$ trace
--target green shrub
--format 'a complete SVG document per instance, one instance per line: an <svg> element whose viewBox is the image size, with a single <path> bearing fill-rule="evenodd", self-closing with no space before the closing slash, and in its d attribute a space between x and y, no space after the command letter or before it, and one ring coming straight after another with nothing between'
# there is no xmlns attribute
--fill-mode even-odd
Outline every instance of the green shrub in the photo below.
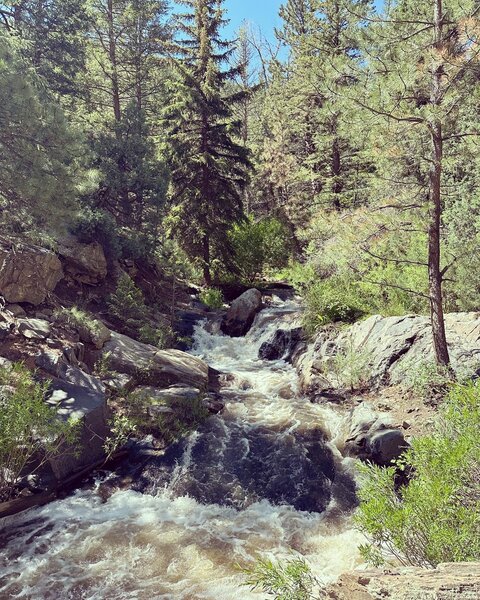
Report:
<svg viewBox="0 0 480 600"><path fill-rule="evenodd" d="M480 560L480 440L478 434L480 426L480 386L473 384L453 386L441 408L434 434L413 441L412 447L397 466L386 469L373 466L362 466L363 478L359 494L361 502L356 521L357 526L371 541L361 548L364 558L375 564L380 564L390 557L395 557L404 564L431 567L443 562L476 561ZM399 488L396 476L399 467L411 475L409 483Z"/></svg>
<svg viewBox="0 0 480 600"><path fill-rule="evenodd" d="M135 424L128 416L124 415L115 414L109 422L110 430L110 434L105 441L104 448L106 456L106 460L108 460L114 455L116 451L120 449L127 444L128 440L134 435L137 430L137 426Z"/></svg>
<svg viewBox="0 0 480 600"><path fill-rule="evenodd" d="M350 343L341 351L336 354L328 364L329 371L333 372L339 385L347 388L353 391L361 388L367 384L370 376L370 353L365 350L358 350Z"/></svg>
<svg viewBox="0 0 480 600"><path fill-rule="evenodd" d="M138 329L138 337L140 342L153 345L160 349L172 348L176 340L175 334L170 326L165 325L154 327L148 324L146 324Z"/></svg>
<svg viewBox="0 0 480 600"><path fill-rule="evenodd" d="M83 310L75 306L68 308L60 308L55 310L54 316L57 321L68 325L79 332L84 332L88 336L95 338L96 334L100 331L101 324L94 316Z"/></svg>
<svg viewBox="0 0 480 600"><path fill-rule="evenodd" d="M121 401L121 406L124 411L129 423L133 424L138 431L145 435L152 434L166 444L170 444L194 430L211 414L205 406L200 395L194 398L171 397L167 396L163 402L159 399L150 397L142 391L134 391ZM163 406L170 411L154 413L156 412L148 409L156 406Z"/></svg>
<svg viewBox="0 0 480 600"><path fill-rule="evenodd" d="M318 582L314 577L309 566L303 558L296 558L281 562L276 562L266 559L261 559L251 568L242 570L246 577L246 581L244 585L248 587L253 591L260 591L267 594L276 600L314 600L320 598L315 592L318 588Z"/></svg>
<svg viewBox="0 0 480 600"><path fill-rule="evenodd" d="M119 236L119 229L112 215L105 211L87 208L83 208L73 229L73 233L84 243L99 242L102 246L108 260L112 261L122 257L122 247L121 240Z"/></svg>
<svg viewBox="0 0 480 600"><path fill-rule="evenodd" d="M119 279L115 292L111 294L108 300L108 305L110 314L121 322L126 333L144 343L152 344L161 349L171 347L175 341L175 336L171 327L165 324L155 323L152 318L152 311L145 303L144 297L142 292L128 275L124 274Z"/></svg>
<svg viewBox="0 0 480 600"><path fill-rule="evenodd" d="M434 359L423 361L408 361L401 367L404 374L403 387L413 391L415 395L426 401L433 401L438 400L444 397L448 390L449 385L453 383L453 376L451 372L448 368L438 364Z"/></svg>
<svg viewBox="0 0 480 600"><path fill-rule="evenodd" d="M308 287L305 292L305 301L306 309L304 313L304 326L307 334L314 334L321 326L331 323L340 322L351 323L357 320L368 312L355 284L332 276L332 278L318 282Z"/></svg>
<svg viewBox="0 0 480 600"><path fill-rule="evenodd" d="M288 233L284 225L276 219L270 217L257 222L253 217L249 217L242 223L234 226L229 234L234 254L234 265L241 278L248 284L252 283L271 269L280 269L286 265L291 254Z"/></svg>
<svg viewBox="0 0 480 600"><path fill-rule="evenodd" d="M126 324L138 329L138 324L143 322L148 318L149 314L142 291L137 287L133 281L127 274L123 274L118 280L115 292L108 297L108 305L110 313L115 317Z"/></svg>
<svg viewBox="0 0 480 600"><path fill-rule="evenodd" d="M52 457L67 453L74 453L79 431L79 423L72 421L66 422L59 419L55 410L45 402L48 384L36 382L31 372L19 362L11 368L0 368L0 499L7 500L15 494L15 486L24 471L35 472Z"/></svg>
<svg viewBox="0 0 480 600"><path fill-rule="evenodd" d="M217 288L209 288L202 291L199 296L200 300L207 306L212 309L219 309L223 307L224 303L224 299L223 294L221 290Z"/></svg>

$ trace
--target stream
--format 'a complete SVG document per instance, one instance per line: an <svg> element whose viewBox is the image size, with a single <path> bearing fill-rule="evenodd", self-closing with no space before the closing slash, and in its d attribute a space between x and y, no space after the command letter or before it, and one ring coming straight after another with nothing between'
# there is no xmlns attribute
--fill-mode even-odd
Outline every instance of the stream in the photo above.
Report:
<svg viewBox="0 0 480 600"><path fill-rule="evenodd" d="M258 556L280 559L303 555L321 581L327 583L360 563L357 547L363 538L351 528L350 518L355 502L352 459L343 459L337 447L345 415L334 407L313 404L299 394L295 369L283 360L265 361L258 359L259 348L279 327L291 327L298 317L298 307L293 301L280 302L260 312L246 338L235 339L209 332L205 323L197 326L192 353L205 359L211 366L228 375L226 387L222 391L227 406L221 415L211 417L199 430L167 450L164 456L150 461L141 477L147 481L146 494L132 489L115 492L105 503L95 489L78 490L74 495L0 524L0 599L145 600L246 600L266 597L241 586L244 578L238 567L251 565Z"/></svg>

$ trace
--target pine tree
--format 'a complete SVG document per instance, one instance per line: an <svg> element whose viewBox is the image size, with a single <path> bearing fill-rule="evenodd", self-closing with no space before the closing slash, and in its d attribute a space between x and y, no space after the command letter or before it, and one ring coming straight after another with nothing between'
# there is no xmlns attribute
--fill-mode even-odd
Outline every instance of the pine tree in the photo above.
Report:
<svg viewBox="0 0 480 600"><path fill-rule="evenodd" d="M118 225L147 236L149 250L153 251L165 200L168 175L156 143L157 129L155 125L156 113L163 97L162 75L166 68L162 57L165 42L169 35L167 24L167 2L154 0L92 0L89 5L89 15L92 25L87 52L87 71L84 76L86 95L85 111L97 160L94 165L100 170L101 182L97 193L94 198L95 206L113 213Z"/></svg>
<svg viewBox="0 0 480 600"><path fill-rule="evenodd" d="M238 67L221 69L233 52L233 45L221 38L221 29L225 23L222 0L181 0L191 11L178 17L179 33L184 36L173 48L176 58L176 73L173 83L173 110L166 116L172 124L172 138L173 148L172 195L173 207L170 217L171 229L190 256L201 260L205 282L209 285L212 280L212 265L215 260L227 261L231 251L228 232L232 225L242 219L242 191L246 182L249 163L247 150L240 142L241 122L233 120L231 105L243 97L243 93L227 94L226 83L238 73Z"/></svg>
<svg viewBox="0 0 480 600"><path fill-rule="evenodd" d="M339 210L361 205L368 200L365 177L370 167L366 153L366 134L352 116L352 106L344 97L342 90L356 86L356 72L363 62L359 49L366 17L371 9L370 0L288 0L279 11L284 23L276 35L291 52L286 64L276 62L271 65L271 75L265 103L266 144L258 161L262 174L256 181L269 183L258 190L258 200L265 206L275 206L276 210L293 230L299 232L320 209Z"/></svg>
<svg viewBox="0 0 480 600"><path fill-rule="evenodd" d="M77 95L81 92L76 82L77 77L84 67L85 53L85 35L88 28L88 20L84 0L13 0L0 3L0 24L13 34L18 34L25 42L22 46L22 51L35 67L38 74L44 77L53 91L60 95Z"/></svg>
<svg viewBox="0 0 480 600"><path fill-rule="evenodd" d="M398 208L404 215L409 213L427 222L426 232L428 242L427 261L415 263L428 271L428 299L430 303L435 355L439 364L448 365L450 361L446 337L443 310L443 285L447 274L456 261L442 262L443 213L448 196L462 178L462 151L468 151L469 139L479 134L474 122L479 118L478 103L471 101L480 73L478 6L473 2L430 0L421 4L407 0L400 0L397 4L391 5L372 29L366 45L369 62L364 88L356 99L357 105L376 116L379 128L375 132L379 168L389 183L389 193L382 204ZM413 228L411 219L405 219L405 233ZM396 263L403 262L396 257L376 257Z"/></svg>
<svg viewBox="0 0 480 600"><path fill-rule="evenodd" d="M79 174L76 169L78 161L77 157L83 154L74 140L75 134L70 128L63 111L46 88L45 83L22 55L22 47L18 40L4 34L0 39L0 198L3 212L10 228L15 225L27 230L32 224L42 222L50 226L56 218L63 215L65 206L75 198L75 176Z"/></svg>

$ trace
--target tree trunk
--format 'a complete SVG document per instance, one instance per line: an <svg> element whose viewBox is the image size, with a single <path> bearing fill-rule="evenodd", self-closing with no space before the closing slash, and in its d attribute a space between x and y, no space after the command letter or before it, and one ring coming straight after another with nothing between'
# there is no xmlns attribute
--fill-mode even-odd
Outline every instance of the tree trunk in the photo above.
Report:
<svg viewBox="0 0 480 600"><path fill-rule="evenodd" d="M333 127L333 134L334 136L332 144L331 169L333 201L333 205L336 210L340 210L342 205L341 200L341 192L343 191L343 187L341 179L341 169L342 171L341 158L338 136L336 131L337 127L336 118Z"/></svg>
<svg viewBox="0 0 480 600"><path fill-rule="evenodd" d="M442 123L436 114L433 121L430 125L430 129L432 152L432 161L430 171L430 203L429 250L428 263L429 285L429 294L431 310L431 321L434 347L437 363L444 366L449 366L450 360L446 336L443 306L443 296L442 291L443 275L441 269L441 227L442 207L441 184L442 186L443 148ZM431 104L435 107L440 105L442 101L442 74L443 70L441 65L435 65L432 74ZM435 32L434 47L440 52L442 48L443 40L442 32L443 26L442 0L435 0L434 19Z"/></svg>
<svg viewBox="0 0 480 600"><path fill-rule="evenodd" d="M209 236L206 234L203 239L203 250L202 254L203 262L203 273L205 283L209 288L212 284L212 280L210 268L210 243Z"/></svg>
<svg viewBox="0 0 480 600"><path fill-rule="evenodd" d="M120 98L117 66L116 45L116 41L114 23L114 15L113 8L114 0L108 0L107 11L108 27L109 49L109 58L111 65L112 72L111 77L113 107L115 119L118 123L121 119L121 113Z"/></svg>

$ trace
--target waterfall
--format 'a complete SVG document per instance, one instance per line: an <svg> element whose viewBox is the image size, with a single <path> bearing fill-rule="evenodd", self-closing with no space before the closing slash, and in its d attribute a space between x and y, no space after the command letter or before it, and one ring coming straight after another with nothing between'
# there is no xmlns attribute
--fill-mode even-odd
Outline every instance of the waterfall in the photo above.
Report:
<svg viewBox="0 0 480 600"><path fill-rule="evenodd" d="M186 439L170 447L162 457L152 458L140 478L149 482L142 493L133 489L115 492L104 504L95 489L82 490L70 497L20 516L0 533L0 598L59 599L122 599L223 600L264 598L241 587L242 577L236 565L248 565L260 555L280 559L302 554L322 581L328 582L357 564L359 536L348 524L355 503L352 460L342 458L334 442L345 416L336 409L312 404L299 394L295 369L283 360L268 362L258 359L259 347L279 328L293 327L298 319L298 306L288 301L261 311L247 337L233 339L210 331L206 322L197 327L192 353L205 359L211 366L226 374L227 382L222 392L227 403L223 414L212 417Z"/></svg>

